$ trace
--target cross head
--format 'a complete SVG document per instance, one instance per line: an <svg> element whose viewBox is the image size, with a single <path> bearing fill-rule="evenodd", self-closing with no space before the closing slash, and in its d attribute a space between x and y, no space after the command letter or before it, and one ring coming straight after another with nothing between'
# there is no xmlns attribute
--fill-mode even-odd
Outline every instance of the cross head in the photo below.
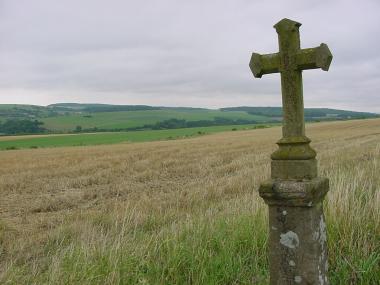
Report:
<svg viewBox="0 0 380 285"><path fill-rule="evenodd" d="M283 138L278 141L279 149L271 155L273 160L294 160L313 159L316 155L315 151L309 146L310 140L305 135L304 112L302 78L302 71L308 69L315 69L320 68L326 72L329 68L332 59L332 55L327 45L323 43L319 47L302 49L300 47L300 38L299 31L300 23L284 18L274 26L278 34L279 52L271 54L263 54L253 53L249 65L254 77L259 78L266 74L275 73L281 73L281 79L282 98L283 108Z"/></svg>

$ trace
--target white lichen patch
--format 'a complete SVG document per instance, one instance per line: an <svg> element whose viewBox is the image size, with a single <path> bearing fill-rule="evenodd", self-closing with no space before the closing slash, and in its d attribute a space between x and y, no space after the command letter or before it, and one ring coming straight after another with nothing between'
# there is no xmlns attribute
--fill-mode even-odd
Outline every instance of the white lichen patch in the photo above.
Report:
<svg viewBox="0 0 380 285"><path fill-rule="evenodd" d="M311 200L307 205L310 207L314 204L313 203Z"/></svg>
<svg viewBox="0 0 380 285"><path fill-rule="evenodd" d="M319 263L321 266L321 268L324 264L324 272L327 272L328 270L328 264L326 248L327 235L326 232L326 226L323 215L320 216L319 231L319 241L321 248L321 253L319 259Z"/></svg>
<svg viewBox="0 0 380 285"><path fill-rule="evenodd" d="M326 229L326 225L322 214L320 218L319 230L320 234L319 239L320 243L324 245L324 244L327 240Z"/></svg>
<svg viewBox="0 0 380 285"><path fill-rule="evenodd" d="M324 274L322 274L322 272L319 266L318 267L319 276L318 277L319 281L319 285L326 285L324 284L328 285L327 278L328 277Z"/></svg>
<svg viewBox="0 0 380 285"><path fill-rule="evenodd" d="M296 265L294 261L292 260L290 260L289 263L290 266L294 267Z"/></svg>
<svg viewBox="0 0 380 285"><path fill-rule="evenodd" d="M277 230L278 228L274 226L270 227L273 229L271 230Z"/></svg>
<svg viewBox="0 0 380 285"><path fill-rule="evenodd" d="M319 275L319 283L320 285L324 285L325 284L323 276L320 274Z"/></svg>
<svg viewBox="0 0 380 285"><path fill-rule="evenodd" d="M287 215L287 211L285 209L283 212L282 210L282 215L285 215L283 216Z"/></svg>
<svg viewBox="0 0 380 285"><path fill-rule="evenodd" d="M289 248L295 248L299 246L299 240L298 236L295 232L291 231L289 231L284 234L280 234L280 243L285 246Z"/></svg>
<svg viewBox="0 0 380 285"><path fill-rule="evenodd" d="M319 241L319 235L320 237L319 230L318 230L314 232L313 232L312 236L313 240L317 241L318 239Z"/></svg>
<svg viewBox="0 0 380 285"><path fill-rule="evenodd" d="M301 276L295 276L294 280L296 284L297 283L301 283L302 279Z"/></svg>

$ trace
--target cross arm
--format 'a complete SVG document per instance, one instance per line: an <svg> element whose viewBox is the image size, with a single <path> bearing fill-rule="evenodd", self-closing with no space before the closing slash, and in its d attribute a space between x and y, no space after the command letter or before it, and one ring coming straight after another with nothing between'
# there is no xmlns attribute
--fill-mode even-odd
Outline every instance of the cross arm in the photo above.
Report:
<svg viewBox="0 0 380 285"><path fill-rule="evenodd" d="M259 78L261 78L263 74L277 73L279 72L280 58L279 54L277 53L261 55L257 53L252 53L252 56L249 65L254 77Z"/></svg>
<svg viewBox="0 0 380 285"><path fill-rule="evenodd" d="M333 57L327 45L323 43L318 47L299 50L296 57L297 64L298 70L313 69L320 68L325 71L328 71L331 62Z"/></svg>

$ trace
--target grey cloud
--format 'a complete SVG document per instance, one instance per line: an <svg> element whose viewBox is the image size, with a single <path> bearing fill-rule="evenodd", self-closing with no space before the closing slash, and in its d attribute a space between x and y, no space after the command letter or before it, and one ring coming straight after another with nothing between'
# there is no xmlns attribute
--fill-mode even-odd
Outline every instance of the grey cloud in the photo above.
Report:
<svg viewBox="0 0 380 285"><path fill-rule="evenodd" d="M277 35L272 26L284 16L302 22L301 39L303 47L312 47L326 41L335 56L329 73L318 70L304 72L305 106L339 107L380 112L380 68L380 41L377 37L380 20L378 16L380 5L378 1L367 0L358 2L338 0L330 1L166 1L46 0L2 0L0 6L0 102L35 103L49 104L59 101L97 102L127 104L182 105L213 107L244 105L281 105L279 75L268 75L259 80L252 77L247 64L252 50L262 53L277 52Z"/></svg>

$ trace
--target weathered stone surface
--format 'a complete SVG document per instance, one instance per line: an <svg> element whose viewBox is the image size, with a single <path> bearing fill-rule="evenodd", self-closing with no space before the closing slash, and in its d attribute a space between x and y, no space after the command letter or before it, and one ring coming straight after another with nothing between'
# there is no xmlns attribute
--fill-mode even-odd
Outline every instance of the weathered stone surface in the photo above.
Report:
<svg viewBox="0 0 380 285"><path fill-rule="evenodd" d="M279 53L262 55L253 53L249 64L254 76L258 78L265 74L280 72L283 108L283 136L277 143L279 147L272 155L271 170L271 180L261 184L259 191L260 195L269 206L269 222L270 228L269 245L270 285L304 284L313 285L328 285L327 275L328 267L327 261L326 230L324 219L322 202L329 188L329 179L317 177L317 170L316 151L310 147L310 139L306 137L305 132L302 81L302 70L318 68L328 71L333 56L325 43L316 48L300 49L299 23L288 19L283 19L274 26L278 34L279 48Z"/></svg>
<svg viewBox="0 0 380 285"><path fill-rule="evenodd" d="M255 78L261 78L263 74L278 73L279 71L279 62L280 58L278 53L272 54L261 55L257 53L253 53L249 64L251 70Z"/></svg>
<svg viewBox="0 0 380 285"><path fill-rule="evenodd" d="M262 183L259 189L259 193L268 205L279 205L291 207L310 207L322 201L329 189L329 182L327 178L320 178L318 177L311 180L298 181L294 180L273 179Z"/></svg>
<svg viewBox="0 0 380 285"><path fill-rule="evenodd" d="M281 139L277 142L279 149L274 152L270 157L274 160L306 160L313 159L317 156L315 150L311 148L310 144L311 140L305 136L300 137L285 137Z"/></svg>
<svg viewBox="0 0 380 285"><path fill-rule="evenodd" d="M283 139L287 139L305 137L304 112L302 81L302 70L318 68L327 71L332 60L332 55L327 45L323 43L317 48L300 49L300 40L299 31L300 23L287 19L283 19L274 26L278 34L279 48L279 53L261 55L257 53L253 53L249 65L254 76L258 78L265 74L281 72L281 82L283 109ZM315 157L315 152L307 146L310 141L305 144L284 144L278 143L280 150L273 154L273 159L309 159ZM302 152L309 154L304 158L300 158L298 154Z"/></svg>
<svg viewBox="0 0 380 285"><path fill-rule="evenodd" d="M318 47L305 49L300 50L297 54L297 66L299 70L313 69L320 68L325 71L328 71L330 65L332 60L332 55L327 45L323 43Z"/></svg>
<svg viewBox="0 0 380 285"><path fill-rule="evenodd" d="M269 223L270 227L269 234L269 244L270 284L275 285L291 285L302 284L307 285L311 284L325 285L329 284L327 276L328 265L326 224L323 213L322 203L318 203L309 207L269 206Z"/></svg>
<svg viewBox="0 0 380 285"><path fill-rule="evenodd" d="M308 160L272 160L271 165L271 175L272 179L296 180L300 180L311 179L317 177L317 163L316 159L310 159Z"/></svg>

